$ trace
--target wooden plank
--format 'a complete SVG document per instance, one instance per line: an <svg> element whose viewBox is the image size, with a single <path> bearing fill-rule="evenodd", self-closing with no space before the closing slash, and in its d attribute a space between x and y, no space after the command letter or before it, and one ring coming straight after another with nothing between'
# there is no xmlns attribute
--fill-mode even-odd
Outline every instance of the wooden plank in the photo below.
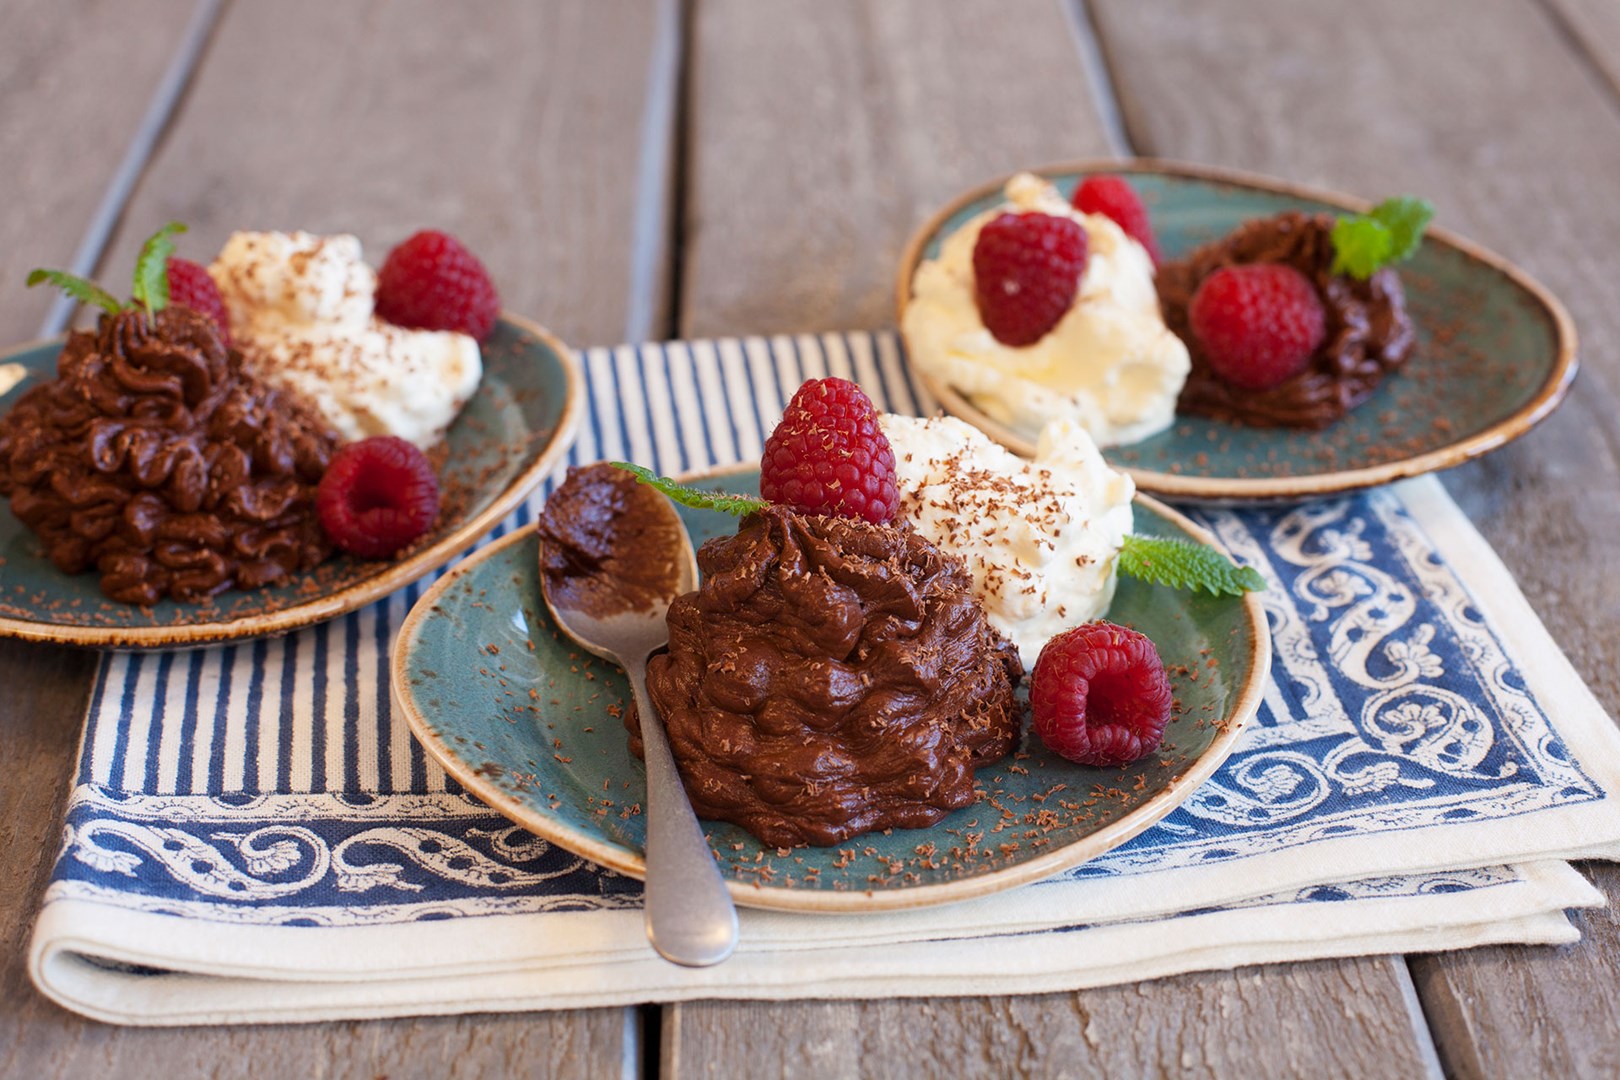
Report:
<svg viewBox="0 0 1620 1080"><path fill-rule="evenodd" d="M50 289L24 290L23 278L35 266L68 267L89 220L117 167L192 13L195 0L161 0L139 9L84 0L8 0L0 15L0 128L5 167L0 202L0 348L36 337L55 296Z"/></svg>
<svg viewBox="0 0 1620 1080"><path fill-rule="evenodd" d="M1603 571L1620 563L1620 323L1609 284L1620 271L1620 220L1612 212L1613 177L1620 174L1620 123L1612 93L1589 69L1545 8L1519 0L1461 0L1415 5L1393 0L1364 4L1353 21L1331 17L1310 5L1226 4L1217 9L1188 0L1156 6L1101 0L1096 11L1105 49L1119 81L1127 124L1140 152L1232 165L1362 193L1421 192L1437 202L1441 222L1519 261L1563 298L1580 329L1583 370L1576 390L1559 414L1536 432L1485 460L1447 473L1443 480L1507 563L1549 629L1611 712L1620 706L1620 579ZM1581 945L1562 949L1494 948L1413 960L1413 972L1446 1067L1460 1075L1612 1075L1620 1048L1614 993L1620 962L1612 924L1600 917L1582 920L1592 933ZM1613 899L1620 876L1606 869L1597 878ZM1611 37L1591 47L1613 58L1617 42Z"/></svg>
<svg viewBox="0 0 1620 1080"><path fill-rule="evenodd" d="M693 32L680 326L685 336L893 325L891 278L906 236L936 205L966 186L1024 166L1113 152L1064 5L1046 0L951 5L948 19L925 0L879 5L850 2L797 5L790 16L740 0L701 0ZM664 1075L1134 1075L1193 1070L1284 1076L1336 1058L1348 1074L1421 1075L1427 1066L1406 1005L1406 972L1397 959L1375 958L1217 973L1062 995L877 1002L697 1003L666 1008L660 1059Z"/></svg>
<svg viewBox="0 0 1620 1080"><path fill-rule="evenodd" d="M1272 1077L1325 1075L1394 1077L1426 1075L1405 1007L1385 959L1365 958L1240 969L1067 994L957 999L766 1003L720 1002L677 1008L666 1022L660 1054L666 1076L824 1077L1049 1076L1082 1077L1214 1076Z"/></svg>
<svg viewBox="0 0 1620 1080"><path fill-rule="evenodd" d="M951 5L948 18L927 2L797 4L790 12L741 0L703 0L697 6L692 48L680 327L686 336L879 327L893 324L892 278L903 242L931 209L966 187L1024 166L1112 151L1077 58L1073 30L1059 5L1049 0Z"/></svg>
<svg viewBox="0 0 1620 1080"><path fill-rule="evenodd" d="M1620 7L1605 0L1544 0L1547 10L1571 45L1608 84L1615 95L1620 95Z"/></svg>
<svg viewBox="0 0 1620 1080"><path fill-rule="evenodd" d="M575 342L617 341L627 325L657 325L667 312L664 192L637 193L643 174L662 182L670 148L667 132L643 138L643 119L674 86L648 83L649 57L672 48L674 2L538 6L515 0L464 7L430 2L332 4L301 1L228 7L177 122L137 192L104 270L110 280L128 271L138 239L171 217L193 225L181 253L205 260L235 228L274 227L356 232L375 258L418 226L442 226L462 236L488 263L510 308L546 322ZM639 1072L639 1017L633 1009L196 1030L114 1028L87 1022L48 1003L27 987L19 957L54 852L83 695L50 697L55 679L84 674L84 657L0 650L0 684L24 688L6 712L21 771L0 788L5 869L0 886L0 927L6 948L0 1031L0 1078L98 1074L118 1076L506 1076L520 1074L597 1077ZM42 175L73 173L78 142L41 129L27 148L55 156ZM143 46L146 11L113 55ZM18 236L41 214L12 202L0 210L21 217ZM637 304L627 299L636 251L642 267ZM71 44L76 36L37 33L38 40ZM113 100L112 81L84 80ZM96 68L94 50L68 72Z"/></svg>
<svg viewBox="0 0 1620 1080"><path fill-rule="evenodd" d="M572 345L618 343L632 321L648 322L649 313L629 310L632 291L644 295L654 325L663 325L667 290L657 214L646 216L647 240L635 235L644 115L672 86L650 87L645 80L662 29L673 34L672 0L543 6L507 0L468 12L426 0L340 4L301 0L288 4L233 6L173 130L133 199L103 270L109 277L128 272L139 242L162 222L178 218L191 226L180 252L206 262L234 230L275 228L357 233L374 265L399 241L421 227L441 227L459 236L487 264L508 308L543 323ZM655 287L632 287L636 244L654 243ZM645 171L661 182L662 168Z"/></svg>

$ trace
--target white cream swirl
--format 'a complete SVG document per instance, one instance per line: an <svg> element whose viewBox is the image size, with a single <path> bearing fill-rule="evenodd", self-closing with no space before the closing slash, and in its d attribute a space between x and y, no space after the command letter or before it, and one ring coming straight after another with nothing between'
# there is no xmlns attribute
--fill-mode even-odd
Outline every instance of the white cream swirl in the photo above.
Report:
<svg viewBox="0 0 1620 1080"><path fill-rule="evenodd" d="M911 362L962 393L991 418L1031 437L1054 419L1078 422L1101 447L1134 442L1168 428L1190 364L1185 344L1164 326L1153 281L1153 266L1145 250L1107 217L1076 212L1049 183L1031 174L1018 174L1006 184L1007 204L976 216L945 240L938 258L921 263L901 325ZM1044 213L1078 221L1088 234L1088 260L1074 305L1051 331L1029 347L1011 347L998 342L984 325L976 306L972 258L979 231L997 214L1007 210Z"/></svg>
<svg viewBox="0 0 1620 1080"><path fill-rule="evenodd" d="M922 420L885 414L880 423L894 450L901 515L923 536L966 562L989 621L1017 646L1026 669L1031 671L1043 645L1060 632L1106 614L1115 592L1117 555L1132 526L1132 478L1109 468L1088 433L1070 421L1057 421L1042 431L1034 461L1019 458L965 422L945 416Z"/></svg>

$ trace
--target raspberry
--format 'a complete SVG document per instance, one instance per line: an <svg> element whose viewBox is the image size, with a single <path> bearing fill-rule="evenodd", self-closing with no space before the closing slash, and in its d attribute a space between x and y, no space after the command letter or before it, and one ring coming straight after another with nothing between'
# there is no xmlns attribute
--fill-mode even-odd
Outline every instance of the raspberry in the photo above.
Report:
<svg viewBox="0 0 1620 1080"><path fill-rule="evenodd" d="M439 488L432 465L418 448L402 438L377 435L343 447L334 455L316 490L316 508L321 526L335 545L360 558L382 558L393 554L427 532L439 511Z"/></svg>
<svg viewBox="0 0 1620 1080"><path fill-rule="evenodd" d="M999 214L981 229L973 251L976 303L983 322L999 342L1016 348L1033 344L1055 327L1072 305L1089 256L1085 231L1075 220L1038 213L1007 213Z"/></svg>
<svg viewBox="0 0 1620 1080"><path fill-rule="evenodd" d="M781 420L765 444L761 465L761 496L811 515L836 515L860 518L877 525L891 522L898 506L894 453L888 439L879 428L878 415L870 399L858 386L844 379L833 377L805 382L792 397Z"/></svg>
<svg viewBox="0 0 1620 1080"><path fill-rule="evenodd" d="M1088 176L1077 188L1072 199L1073 206L1082 213L1103 215L1114 221L1128 235L1139 242L1149 255L1155 267L1160 265L1160 254L1148 211L1135 191L1123 178L1112 175Z"/></svg>
<svg viewBox="0 0 1620 1080"><path fill-rule="evenodd" d="M1142 633L1104 621L1080 625L1050 640L1038 656L1030 684L1030 700L1035 728L1045 745L1068 760L1087 765L1112 766L1125 765L1157 750L1171 714L1172 690L1155 645Z"/></svg>
<svg viewBox="0 0 1620 1080"><path fill-rule="evenodd" d="M454 237L436 230L420 230L390 251L379 272L374 307L380 317L399 326L430 330L445 330L463 332L481 341L491 333L500 311L500 300L495 287L482 263Z"/></svg>
<svg viewBox="0 0 1620 1080"><path fill-rule="evenodd" d="M1211 369L1218 377L1239 388L1259 391L1274 388L1302 370L1325 338L1325 314L1313 283L1293 267L1275 263L1257 263L1223 267L1203 279L1187 308L1190 327Z"/></svg>
<svg viewBox="0 0 1620 1080"><path fill-rule="evenodd" d="M228 348L231 343L228 315L218 288L207 269L195 262L172 257L167 262L166 271L170 303L188 308L209 318L218 329L223 344Z"/></svg>

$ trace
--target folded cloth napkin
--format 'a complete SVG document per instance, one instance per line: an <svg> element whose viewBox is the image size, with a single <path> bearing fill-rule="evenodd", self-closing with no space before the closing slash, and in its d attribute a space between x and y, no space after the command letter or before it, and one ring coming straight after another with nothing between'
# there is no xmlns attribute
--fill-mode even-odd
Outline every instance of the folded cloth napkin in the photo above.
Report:
<svg viewBox="0 0 1620 1080"><path fill-rule="evenodd" d="M1562 858L1620 856L1620 738L1484 542L1432 478L1364 494L1295 506L1193 511L1241 560L1265 573L1275 661L1263 706L1226 764L1178 810L1125 846L1045 882L947 907L839 918L744 910L739 954L712 970L677 969L650 953L641 926L639 885L538 840L470 798L425 756L388 705L387 645L421 584L361 612L284 638L180 654L107 655L97 676L59 856L32 941L29 968L40 990L74 1010L123 1023L221 1023L600 1005L699 998L859 997L1049 991L1253 962L1576 938L1563 910L1603 900ZM571 461L626 457L672 473L756 458L784 402L801 380L833 373L860 381L881 408L927 414L934 404L910 382L893 335L835 334L588 350L589 413ZM496 533L531 523L543 490Z"/></svg>

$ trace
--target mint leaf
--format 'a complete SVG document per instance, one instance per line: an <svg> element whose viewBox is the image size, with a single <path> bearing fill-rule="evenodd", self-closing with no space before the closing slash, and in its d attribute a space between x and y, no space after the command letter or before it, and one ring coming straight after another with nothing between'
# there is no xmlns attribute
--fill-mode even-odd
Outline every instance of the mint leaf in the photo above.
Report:
<svg viewBox="0 0 1620 1080"><path fill-rule="evenodd" d="M1117 564L1120 572L1147 582L1190 591L1202 590L1212 594L1236 596L1251 591L1262 591L1266 586L1264 578L1253 567L1240 567L1214 548L1181 540L1132 536L1126 536Z"/></svg>
<svg viewBox="0 0 1620 1080"><path fill-rule="evenodd" d="M1340 218L1333 227L1331 237L1335 253L1332 272L1336 274L1347 273L1360 280L1365 280L1386 263L1393 248L1393 236L1386 225L1369 217L1361 216L1353 218Z"/></svg>
<svg viewBox="0 0 1620 1080"><path fill-rule="evenodd" d="M169 293L167 274L167 263L175 248L171 236L187 231L184 224L171 221L146 241L137 260L134 276L133 301L144 306L149 316L164 309L168 305Z"/></svg>
<svg viewBox="0 0 1620 1080"><path fill-rule="evenodd" d="M632 473L640 482L656 489L677 503L693 508L714 510L742 517L771 505L767 500L722 492L702 490L682 485L670 478L659 476L644 467L621 461L610 462L613 467Z"/></svg>
<svg viewBox="0 0 1620 1080"><path fill-rule="evenodd" d="M1411 196L1400 196L1386 199L1373 209L1370 216L1382 224L1391 232L1392 247L1389 262L1405 261L1414 255L1420 245L1424 230L1434 214L1434 207L1425 200Z"/></svg>
<svg viewBox="0 0 1620 1080"><path fill-rule="evenodd" d="M1346 273L1363 281L1384 266L1409 259L1418 250L1424 230L1434 213L1432 205L1425 200L1410 196L1399 196L1384 200L1369 213L1339 217L1330 233L1335 252L1332 273Z"/></svg>
<svg viewBox="0 0 1620 1080"><path fill-rule="evenodd" d="M123 306L116 298L94 283L83 278L62 271L46 269L35 269L26 277L26 285L30 288L45 282L54 285L70 297L82 303L94 304L113 314L119 313Z"/></svg>

